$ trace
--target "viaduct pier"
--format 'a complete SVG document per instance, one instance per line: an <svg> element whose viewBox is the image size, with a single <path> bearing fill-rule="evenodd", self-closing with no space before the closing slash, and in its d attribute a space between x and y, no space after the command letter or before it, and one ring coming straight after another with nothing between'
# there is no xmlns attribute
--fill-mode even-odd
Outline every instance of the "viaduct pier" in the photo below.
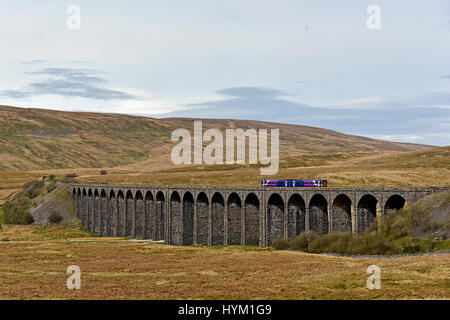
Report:
<svg viewBox="0 0 450 320"><path fill-rule="evenodd" d="M178 245L202 244L207 246L220 245L246 245L271 246L274 240L281 238L294 237L307 230L312 230L319 234L324 234L337 231L350 232L356 235L361 233L374 221L378 221L390 210L401 208L433 193L450 190L450 187L424 187L406 188L400 187L384 188L300 188L187 186L140 186L78 183L69 185L70 191L76 204L76 213L81 222L90 231L97 232L102 236L128 236L134 238L162 240L169 244Z"/></svg>

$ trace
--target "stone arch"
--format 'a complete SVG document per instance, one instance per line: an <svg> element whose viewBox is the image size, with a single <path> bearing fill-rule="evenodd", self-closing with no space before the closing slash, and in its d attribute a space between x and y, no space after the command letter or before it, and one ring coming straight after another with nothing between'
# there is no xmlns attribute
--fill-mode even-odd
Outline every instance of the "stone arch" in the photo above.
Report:
<svg viewBox="0 0 450 320"><path fill-rule="evenodd" d="M255 245L255 246L259 245L260 233L260 202L257 196L253 193L249 193L245 199L244 205L245 209L244 217L245 233L245 244L248 245Z"/></svg>
<svg viewBox="0 0 450 320"><path fill-rule="evenodd" d="M134 237L135 235L135 203L133 195L133 192L129 189L126 193L126 228L125 235L128 236Z"/></svg>
<svg viewBox="0 0 450 320"><path fill-rule="evenodd" d="M128 190L126 194L126 200L133 200L133 194L131 190Z"/></svg>
<svg viewBox="0 0 450 320"><path fill-rule="evenodd" d="M328 234L328 202L322 194L316 194L310 199L309 210L309 224L310 230L312 230L318 234Z"/></svg>
<svg viewBox="0 0 450 320"><path fill-rule="evenodd" d="M100 214L98 218L98 229L100 233L101 236L105 236L107 235L107 231L108 225L107 227L108 221L108 205L109 205L107 200L106 191L102 188L100 192L100 198L99 196L100 202L99 206L100 208Z"/></svg>
<svg viewBox="0 0 450 320"><path fill-rule="evenodd" d="M182 245L193 245L193 237L194 215L194 199L192 193L188 191L184 193L183 200L183 229L182 227L183 233L183 240Z"/></svg>
<svg viewBox="0 0 450 320"><path fill-rule="evenodd" d="M200 192L197 197L196 205L197 211L197 220L196 218L197 224L197 243L199 244L208 245L209 233L209 203L207 195L203 192Z"/></svg>
<svg viewBox="0 0 450 320"><path fill-rule="evenodd" d="M358 234L363 232L373 221L376 221L377 204L378 202L376 198L372 195L366 193L359 201L357 211L358 222L357 225L357 230Z"/></svg>
<svg viewBox="0 0 450 320"><path fill-rule="evenodd" d="M117 193L117 235L120 236L125 236L126 234L126 202L123 191L119 190Z"/></svg>
<svg viewBox="0 0 450 320"><path fill-rule="evenodd" d="M141 239L145 238L145 204L143 200L143 196L141 191L139 190L138 190L135 195L136 204L135 205L135 235L136 237Z"/></svg>
<svg viewBox="0 0 450 320"><path fill-rule="evenodd" d="M73 188L72 191L72 198L75 199L77 195L77 192L75 188Z"/></svg>
<svg viewBox="0 0 450 320"><path fill-rule="evenodd" d="M93 194L92 189L88 189L87 211L87 230L93 232L94 232L95 222L95 201L93 197Z"/></svg>
<svg viewBox="0 0 450 320"><path fill-rule="evenodd" d="M98 189L96 189L94 190L93 199L93 214L92 231L97 232L95 233L100 233L100 226L101 220L100 222L101 211L100 213L101 210L99 198L99 193Z"/></svg>
<svg viewBox="0 0 450 320"><path fill-rule="evenodd" d="M339 194L333 201L331 214L332 216L332 225L331 230L334 232L352 232L352 228L351 209L352 203L350 199L347 195L343 194Z"/></svg>
<svg viewBox="0 0 450 320"><path fill-rule="evenodd" d="M85 188L84 187L82 191L81 206L81 221L82 225L86 226L87 228L88 224L88 204L87 193Z"/></svg>
<svg viewBox="0 0 450 320"><path fill-rule="evenodd" d="M182 245L181 222L182 224L181 217L181 199L179 194L177 191L173 191L170 197L170 243L177 245Z"/></svg>
<svg viewBox="0 0 450 320"><path fill-rule="evenodd" d="M237 193L234 192L229 195L227 203L228 225L228 237L227 237L229 245L241 245L242 227L242 205L240 197Z"/></svg>
<svg viewBox="0 0 450 320"><path fill-rule="evenodd" d="M145 193L144 202L144 216L145 214L144 223L145 229L144 234L144 238L149 239L154 239L154 241L157 237L157 226L155 212L153 195L150 190Z"/></svg>
<svg viewBox="0 0 450 320"><path fill-rule="evenodd" d="M147 191L145 194L145 200L148 201L152 201L154 200L153 195L151 191Z"/></svg>
<svg viewBox="0 0 450 320"><path fill-rule="evenodd" d="M108 213L107 222L107 236L116 236L117 234L117 221L118 215L116 197L114 190L110 190L109 194L108 209L107 208Z"/></svg>
<svg viewBox="0 0 450 320"><path fill-rule="evenodd" d="M267 211L268 209L267 216L267 223L268 221L267 229L267 233L268 245L271 246L274 240L284 238L284 202L281 196L277 193L273 193L268 200Z"/></svg>
<svg viewBox="0 0 450 320"><path fill-rule="evenodd" d="M212 196L211 203L211 226L212 224L211 237L212 245L223 245L224 243L225 228L224 227L225 205L224 199L221 193L217 192Z"/></svg>
<svg viewBox="0 0 450 320"><path fill-rule="evenodd" d="M166 203L164 194L162 191L158 191L156 195L155 208L155 226L156 224L155 233L155 240L164 240L166 236Z"/></svg>
<svg viewBox="0 0 450 320"><path fill-rule="evenodd" d="M304 200L302 196L298 194L293 194L288 201L288 238L293 238L305 231L305 219L306 205Z"/></svg>
<svg viewBox="0 0 450 320"><path fill-rule="evenodd" d="M384 212L386 215L389 211L394 210L398 210L404 207L404 206L406 202L405 200L402 196L398 194L394 194L388 198L384 206Z"/></svg>
<svg viewBox="0 0 450 320"><path fill-rule="evenodd" d="M82 195L81 194L81 190L82 189L78 188L77 193L78 196Z"/></svg>

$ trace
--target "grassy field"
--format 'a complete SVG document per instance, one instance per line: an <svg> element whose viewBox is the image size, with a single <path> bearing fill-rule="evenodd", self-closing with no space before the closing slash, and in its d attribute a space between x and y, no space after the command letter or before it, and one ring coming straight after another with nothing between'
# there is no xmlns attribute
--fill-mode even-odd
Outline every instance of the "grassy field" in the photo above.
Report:
<svg viewBox="0 0 450 320"><path fill-rule="evenodd" d="M357 259L281 251L252 247L179 247L153 243L139 243L126 241L116 238L97 238L78 229L23 227L7 226L0 230L0 239L10 239L0 242L0 299L450 299L450 254L399 258L369 259ZM67 290L66 285L66 268L71 265L79 265L81 273L81 290ZM367 267L374 264L381 268L381 290L366 289ZM66 239L95 240L91 241L70 241Z"/></svg>

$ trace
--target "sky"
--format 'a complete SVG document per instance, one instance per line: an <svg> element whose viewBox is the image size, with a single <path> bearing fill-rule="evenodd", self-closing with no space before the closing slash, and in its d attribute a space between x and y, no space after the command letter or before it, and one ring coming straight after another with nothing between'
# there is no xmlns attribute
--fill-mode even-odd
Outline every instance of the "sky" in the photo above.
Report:
<svg viewBox="0 0 450 320"><path fill-rule="evenodd" d="M177 116L263 120L321 127L347 133L394 141L428 144L442 146L450 144L450 0L348 0L344 1L322 0L206 0L122 1L0 0L0 105L54 109L70 111L109 112L158 117ZM379 8L379 29L368 28L367 21L373 21L373 11L367 10L372 4Z"/></svg>

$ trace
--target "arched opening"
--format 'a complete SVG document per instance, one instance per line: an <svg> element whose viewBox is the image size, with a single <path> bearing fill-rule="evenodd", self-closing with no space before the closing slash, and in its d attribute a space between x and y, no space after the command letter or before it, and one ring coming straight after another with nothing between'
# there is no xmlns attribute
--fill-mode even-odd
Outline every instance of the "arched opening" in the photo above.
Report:
<svg viewBox="0 0 450 320"><path fill-rule="evenodd" d="M386 215L389 211L394 210L398 210L404 207L406 201L405 200L402 196L398 195L392 195L392 196L388 198L384 207L384 212Z"/></svg>
<svg viewBox="0 0 450 320"><path fill-rule="evenodd" d="M282 198L279 194L272 194L269 198L267 208L268 212L267 214L268 224L267 229L268 227L267 233L268 245L271 246L274 240L284 238L284 202Z"/></svg>
<svg viewBox="0 0 450 320"><path fill-rule="evenodd" d="M76 190L74 187L72 190L72 199L75 199L77 194Z"/></svg>
<svg viewBox="0 0 450 320"><path fill-rule="evenodd" d="M191 245L193 244L193 240L194 210L194 200L192 195L190 192L186 192L183 197L183 245Z"/></svg>
<svg viewBox="0 0 450 320"><path fill-rule="evenodd" d="M155 210L156 236L155 240L165 240L165 236L166 234L165 230L166 226L166 204L165 197L163 192L159 191L156 195Z"/></svg>
<svg viewBox="0 0 450 320"><path fill-rule="evenodd" d="M352 232L351 208L352 203L349 197L344 194L340 194L334 199L332 207L332 232Z"/></svg>
<svg viewBox="0 0 450 320"><path fill-rule="evenodd" d="M245 213L244 217L245 217L244 223L245 227L245 244L248 245L255 245L255 246L259 245L260 225L260 203L257 197L253 192L247 195L244 203L245 205Z"/></svg>
<svg viewBox="0 0 450 320"><path fill-rule="evenodd" d="M117 203L115 200L116 196L114 190L110 190L109 197L110 201L108 203L108 210L107 227L107 236L116 236L117 234L117 220L118 216L117 211Z"/></svg>
<svg viewBox="0 0 450 320"><path fill-rule="evenodd" d="M81 194L81 191L79 187L77 191L78 196L82 195Z"/></svg>
<svg viewBox="0 0 450 320"><path fill-rule="evenodd" d="M129 200L133 200L133 195L131 191L129 189L126 194L126 199Z"/></svg>
<svg viewBox="0 0 450 320"><path fill-rule="evenodd" d="M133 194L131 190L128 190L126 194L126 222L125 235L128 236L134 237L135 235L135 206Z"/></svg>
<svg viewBox="0 0 450 320"><path fill-rule="evenodd" d="M357 230L358 234L362 233L374 221L376 221L377 199L373 195L365 194L360 200L358 204L357 215L358 213L358 221Z"/></svg>
<svg viewBox="0 0 450 320"><path fill-rule="evenodd" d="M177 245L182 245L181 228L181 202L180 195L175 190L170 197L170 239L171 239L170 243Z"/></svg>
<svg viewBox="0 0 450 320"><path fill-rule="evenodd" d="M99 200L100 197L99 192L96 188L94 191L94 215L93 228L94 232L100 233L101 235L101 203Z"/></svg>
<svg viewBox="0 0 450 320"><path fill-rule="evenodd" d="M126 207L124 195L122 190L119 190L117 194L117 235L120 236L125 236L126 234Z"/></svg>
<svg viewBox="0 0 450 320"><path fill-rule="evenodd" d="M81 222L84 226L88 227L88 204L89 206L88 201L86 189L83 188L82 192L81 207Z"/></svg>
<svg viewBox="0 0 450 320"><path fill-rule="evenodd" d="M318 234L328 234L328 204L324 196L320 194L315 194L310 201L309 209L310 213L309 214L309 218L310 230L312 230Z"/></svg>
<svg viewBox="0 0 450 320"><path fill-rule="evenodd" d="M209 212L209 204L208 199L205 193L201 192L197 197L197 205L196 203L197 209L197 243L199 244L208 245L209 231L209 224L208 220Z"/></svg>
<svg viewBox="0 0 450 320"><path fill-rule="evenodd" d="M242 206L240 198L236 193L231 193L229 197L227 202L228 224L228 237L227 237L229 245L241 245L242 223Z"/></svg>
<svg viewBox="0 0 450 320"><path fill-rule="evenodd" d="M99 225L100 235L105 236L107 235L108 221L108 203L106 197L106 192L103 188L100 193L100 210Z"/></svg>
<svg viewBox="0 0 450 320"><path fill-rule="evenodd" d="M145 238L145 205L141 191L137 191L135 195L136 202L135 213L135 235L136 237L141 239Z"/></svg>
<svg viewBox="0 0 450 320"><path fill-rule="evenodd" d="M87 217L88 215L87 222L87 230L92 232L96 232L94 231L95 221L95 201L93 197L93 193L91 189L88 190Z"/></svg>
<svg viewBox="0 0 450 320"><path fill-rule="evenodd" d="M153 200L153 196L151 192L147 191L145 195L145 203L144 201L145 209L145 234L144 238L149 239L157 239L158 230L157 229L155 210Z"/></svg>
<svg viewBox="0 0 450 320"><path fill-rule="evenodd" d="M304 199L298 194L293 194L290 198L288 202L288 237L293 238L305 231L305 209L306 207Z"/></svg>
<svg viewBox="0 0 450 320"><path fill-rule="evenodd" d="M211 202L212 210L211 215L212 213L211 221L212 219L212 230L211 235L212 241L212 245L224 245L224 237L225 233L224 228L224 220L225 204L223 196L217 192L213 196Z"/></svg>

